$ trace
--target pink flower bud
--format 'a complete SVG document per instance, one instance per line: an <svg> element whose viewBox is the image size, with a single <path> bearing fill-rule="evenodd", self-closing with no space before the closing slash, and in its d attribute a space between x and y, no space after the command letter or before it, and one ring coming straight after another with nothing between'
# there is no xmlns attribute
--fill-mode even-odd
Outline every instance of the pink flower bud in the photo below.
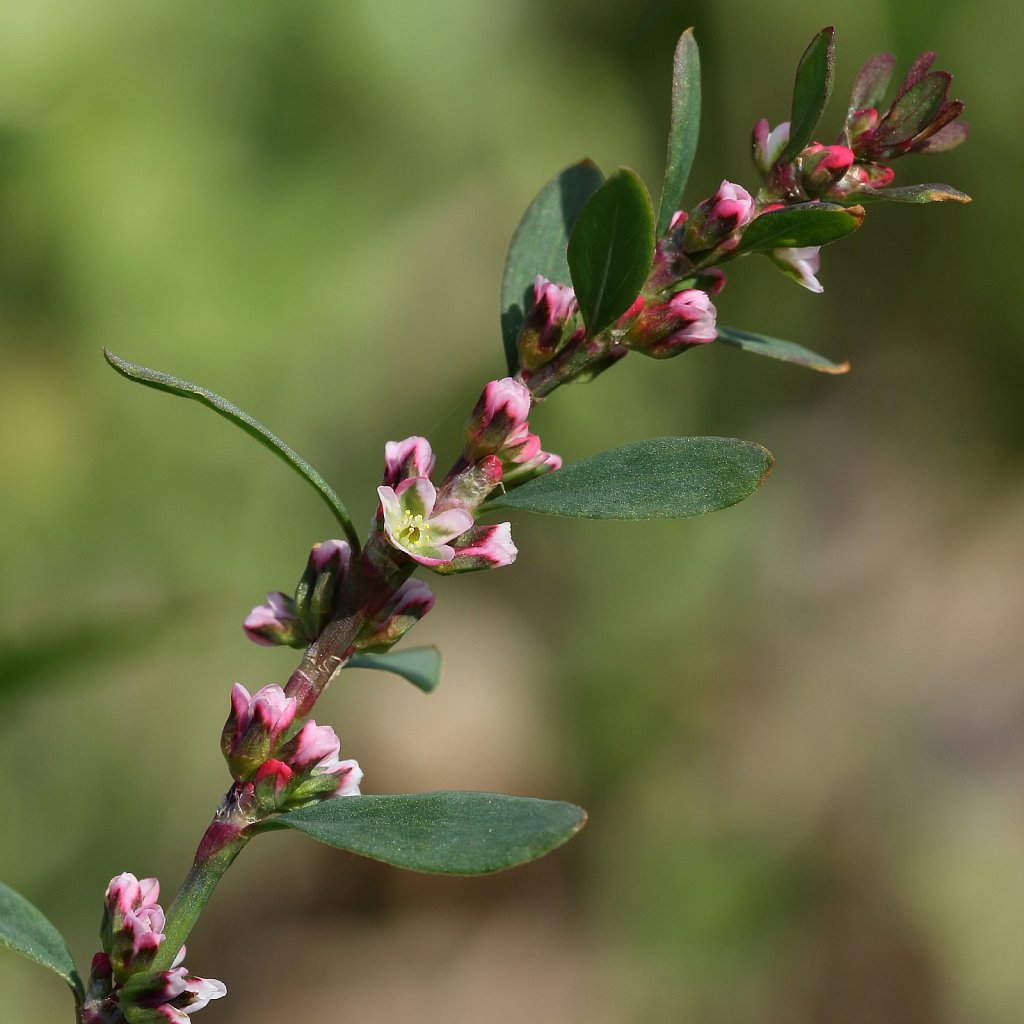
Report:
<svg viewBox="0 0 1024 1024"><path fill-rule="evenodd" d="M186 967L176 967L168 971L153 973L138 974L129 979L120 993L120 1007L127 1024L189 1024L192 1014L202 1009L212 1000L224 997L227 991L224 984L214 979L206 979L190 975Z"/></svg>
<svg viewBox="0 0 1024 1024"><path fill-rule="evenodd" d="M253 608L243 623L243 629L251 641L263 646L306 646L305 633L297 619L294 603L287 595L279 592L267 593L267 602Z"/></svg>
<svg viewBox="0 0 1024 1024"><path fill-rule="evenodd" d="M264 687L251 696L243 685L236 683L231 691L231 710L222 733L221 747L233 776L237 781L246 782L272 753L281 735L291 724L296 714L296 702L294 698L286 696L282 688L275 684Z"/></svg>
<svg viewBox="0 0 1024 1024"><path fill-rule="evenodd" d="M755 125L752 135L752 154L755 167L764 178L768 176L781 155L790 138L790 122L783 122L771 130L767 119L760 119Z"/></svg>
<svg viewBox="0 0 1024 1024"><path fill-rule="evenodd" d="M159 885L156 879L144 879L140 881L131 873L124 873L112 879L106 891L104 919L101 928L101 936L113 978L120 983L133 973L146 969L163 941L165 920L162 908L158 905Z"/></svg>
<svg viewBox="0 0 1024 1024"><path fill-rule="evenodd" d="M517 342L520 364L527 372L532 372L546 364L561 347L578 311L578 305L573 288L551 282L539 274L535 279L533 287L533 305L525 317Z"/></svg>
<svg viewBox="0 0 1024 1024"><path fill-rule="evenodd" d="M429 587L419 579L410 579L405 582L369 625L363 629L357 642L358 649L371 652L385 652L396 643L423 617L433 608L436 599Z"/></svg>
<svg viewBox="0 0 1024 1024"><path fill-rule="evenodd" d="M435 465L435 458L430 445L426 438L419 436L413 436L399 442L387 442L385 446L385 472L383 482L385 486L396 487L402 480L412 477L429 477Z"/></svg>
<svg viewBox="0 0 1024 1024"><path fill-rule="evenodd" d="M874 107L858 109L848 117L846 130L852 148L857 149L866 136L877 126L879 118L878 112Z"/></svg>
<svg viewBox="0 0 1024 1024"><path fill-rule="evenodd" d="M820 247L787 248L772 250L768 254L777 267L804 287L813 292L820 293L824 290L816 276L820 265Z"/></svg>
<svg viewBox="0 0 1024 1024"><path fill-rule="evenodd" d="M716 309L706 291L698 289L685 289L672 296L666 303L649 306L640 316L625 340L629 347L654 358L666 358L677 355L695 345L711 342L716 338Z"/></svg>
<svg viewBox="0 0 1024 1024"><path fill-rule="evenodd" d="M804 190L812 195L826 191L846 174L854 162L854 153L852 149L841 145L826 146L816 143L802 150L798 157Z"/></svg>
<svg viewBox="0 0 1024 1024"><path fill-rule="evenodd" d="M467 461L474 462L489 454L500 454L507 442L525 429L531 406L531 396L529 390L522 384L510 377L488 382L466 424L464 453Z"/></svg>
<svg viewBox="0 0 1024 1024"><path fill-rule="evenodd" d="M444 574L450 574L502 567L515 561L518 551L511 538L509 522L490 526L475 526L460 538L452 561L434 571Z"/></svg>
<svg viewBox="0 0 1024 1024"><path fill-rule="evenodd" d="M296 589L294 607L303 629L303 647L313 641L323 630L339 610L343 592L349 573L352 555L350 545L342 540L332 539L314 545L310 552L305 570Z"/></svg>
<svg viewBox="0 0 1024 1024"><path fill-rule="evenodd" d="M505 483L508 488L518 486L538 476L560 469L562 465L562 458L556 454L543 451L539 451L532 458L511 467L505 478Z"/></svg>
<svg viewBox="0 0 1024 1024"><path fill-rule="evenodd" d="M755 202L748 192L739 185L723 180L715 195L706 200L691 212L686 226L685 245L688 252L701 252L718 247L725 251L735 248L739 240L738 232L752 220L755 214Z"/></svg>
<svg viewBox="0 0 1024 1024"><path fill-rule="evenodd" d="M318 725L311 720L281 751L281 757L293 775L276 794L277 809L291 808L313 800L359 794L359 784L364 774L355 760L339 760L340 741L331 727ZM272 771L279 779L284 777L280 768L268 769L268 778Z"/></svg>
<svg viewBox="0 0 1024 1024"><path fill-rule="evenodd" d="M501 459L495 455L488 455L472 465L464 468L448 479L443 486L443 498L439 498L439 503L446 507L458 507L473 509L480 505L503 479L504 469Z"/></svg>

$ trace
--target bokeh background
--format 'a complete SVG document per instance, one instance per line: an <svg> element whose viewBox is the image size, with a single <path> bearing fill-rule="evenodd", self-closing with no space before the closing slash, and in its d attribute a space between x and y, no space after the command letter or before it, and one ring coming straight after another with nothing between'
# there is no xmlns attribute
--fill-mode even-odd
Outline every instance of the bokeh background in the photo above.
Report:
<svg viewBox="0 0 1024 1024"><path fill-rule="evenodd" d="M584 155L660 180L673 41L691 23L703 50L705 106L691 205L726 178L753 184L747 138L756 118L785 119L794 63L815 30L838 18L837 124L853 73L872 52L937 49L974 126L970 144L947 156L901 161L900 181L945 180L975 195L972 207L873 207L860 234L825 253L822 297L800 290L761 260L738 263L718 304L723 322L794 339L854 365L835 379L714 346L665 364L634 357L592 385L563 390L535 416L547 446L573 459L643 436L708 433L757 439L776 453L777 471L756 497L728 512L682 523L603 524L520 517L514 569L438 582L439 605L415 636L444 649L444 681L430 698L389 676L350 672L318 709L366 769L366 791L486 789L571 799L590 809L591 825L557 856L486 880L406 875L284 834L253 843L223 883L189 946L192 969L226 980L232 996L202 1012L204 1023L305 1021L757 1024L1017 1024L1024 1001L1024 797L1022 355L1016 259L1023 81L1012 47L1024 30L1024 7L995 0L863 0L839 13L813 5L557 0L235 3L9 0L0 3L0 565L0 767L4 783L0 878L27 894L64 930L83 967L94 950L102 889L116 871L158 875L172 894L227 779L217 743L231 681L283 682L295 656L248 645L238 623L265 590L292 587L310 543L333 532L321 503L278 462L200 407L130 386L103 365L100 347L202 382L241 403L321 467L362 522L371 515L385 440L423 431L449 454L482 381L502 373L496 293L507 241L526 203L552 172ZM36 1024L70 1020L70 1002L57 979L10 954L0 955L3 1019Z"/></svg>

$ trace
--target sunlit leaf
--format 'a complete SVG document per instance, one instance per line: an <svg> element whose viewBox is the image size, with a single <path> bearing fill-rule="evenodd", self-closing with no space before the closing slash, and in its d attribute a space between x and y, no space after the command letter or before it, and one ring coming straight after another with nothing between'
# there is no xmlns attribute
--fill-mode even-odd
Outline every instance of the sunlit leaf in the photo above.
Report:
<svg viewBox="0 0 1024 1024"><path fill-rule="evenodd" d="M293 828L331 846L415 871L456 875L479 875L507 869L535 859L562 845L584 825L587 814L574 804L477 792L435 792L418 794L345 797L329 800L271 819L266 828Z"/></svg>

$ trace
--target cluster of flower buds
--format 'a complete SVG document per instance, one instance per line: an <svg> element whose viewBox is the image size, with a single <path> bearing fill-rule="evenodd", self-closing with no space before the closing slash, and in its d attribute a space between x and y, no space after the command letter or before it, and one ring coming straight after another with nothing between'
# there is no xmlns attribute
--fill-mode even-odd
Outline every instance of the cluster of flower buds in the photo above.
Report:
<svg viewBox="0 0 1024 1024"><path fill-rule="evenodd" d="M718 255L728 253L738 245L743 228L755 218L756 206L753 197L740 185L723 180L715 194L702 202L685 216L684 249L688 255L704 254L713 251ZM684 219L677 214L674 223L677 228Z"/></svg>
<svg viewBox="0 0 1024 1024"><path fill-rule="evenodd" d="M486 526L475 525L472 510L502 481L504 460L528 462L541 454L538 439L526 431L526 415L522 411L522 396L529 411L529 394L524 387L508 378L520 394L502 387L483 417L474 413L467 428L467 454L445 481L440 493L429 477L435 461L429 443L421 436L387 444L385 482L377 489L380 502L379 521L384 537L391 548L438 573L445 574L500 567L514 562L517 554L508 523ZM425 613L430 608L417 599L413 603ZM506 382L491 382L490 388Z"/></svg>
<svg viewBox="0 0 1024 1024"><path fill-rule="evenodd" d="M887 188L895 179L895 173L887 162L911 152L934 153L948 151L967 139L968 125L956 120L963 111L963 102L948 97L952 76L945 71L930 71L936 55L930 51L915 59L888 108L880 110L895 69L896 58L887 52L868 59L856 77L843 130L836 144L826 145L816 142L804 148L791 162L781 163L780 158L789 140L790 126L787 121L770 130L768 121L763 119L755 125L752 141L753 161L766 182L765 197L799 202L816 199L840 202L863 193Z"/></svg>
<svg viewBox="0 0 1024 1024"><path fill-rule="evenodd" d="M266 602L253 608L243 624L247 636L256 643L267 646L289 646L302 649L312 643L339 610L350 571L351 549L347 542L340 540L328 540L314 545L310 552L305 570L297 586L294 599L281 592L268 593Z"/></svg>
<svg viewBox="0 0 1024 1024"><path fill-rule="evenodd" d="M231 691L231 709L222 733L221 748L233 777L242 787L243 800L255 799L262 811L292 809L313 801L339 796L358 795L362 771L355 760L339 761L340 741L330 726L321 726L310 720L292 735L297 706L295 698L287 696L279 685L268 685L251 695L245 687L236 683Z"/></svg>
<svg viewBox="0 0 1024 1024"><path fill-rule="evenodd" d="M164 938L164 913L158 903L159 885L155 878L138 880L133 874L124 873L111 880L106 892L104 916L101 931L103 950L94 957L82 1017L83 1024L114 1024L121 1021L135 1024L187 1024L190 1015L226 993L226 987L219 981L192 976L181 964L186 948L181 948L170 971L151 971L150 967Z"/></svg>

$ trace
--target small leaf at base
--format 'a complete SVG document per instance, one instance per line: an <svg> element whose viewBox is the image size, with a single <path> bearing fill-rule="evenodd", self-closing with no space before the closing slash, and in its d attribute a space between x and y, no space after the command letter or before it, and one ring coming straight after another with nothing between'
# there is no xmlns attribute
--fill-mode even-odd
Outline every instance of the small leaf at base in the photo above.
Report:
<svg viewBox="0 0 1024 1024"><path fill-rule="evenodd" d="M411 648L383 653L355 653L348 661L346 668L362 668L388 671L402 677L426 693L432 692L438 686L440 667L440 651L434 646Z"/></svg>
<svg viewBox="0 0 1024 1024"><path fill-rule="evenodd" d="M718 340L728 345L774 359L799 365L821 372L832 374L842 374L848 372L850 366L849 362L837 363L795 343L739 329L717 325Z"/></svg>

